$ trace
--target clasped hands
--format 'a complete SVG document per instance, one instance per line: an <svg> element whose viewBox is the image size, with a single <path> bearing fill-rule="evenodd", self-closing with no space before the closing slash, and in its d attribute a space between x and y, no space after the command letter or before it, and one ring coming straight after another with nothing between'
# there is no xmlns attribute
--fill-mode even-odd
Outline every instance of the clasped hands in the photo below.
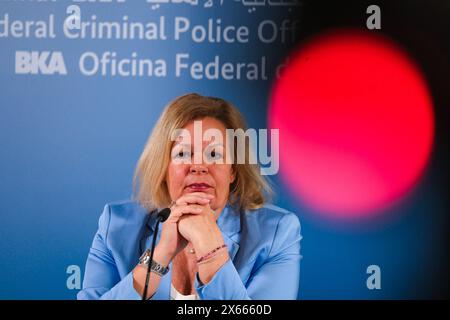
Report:
<svg viewBox="0 0 450 320"><path fill-rule="evenodd" d="M169 256L171 260L190 243L193 245L197 259L224 243L222 235L216 221L216 217L215 212L211 209L210 204L215 196L202 192L196 192L183 195L175 201L171 208L171 213L168 219L163 223L162 228L161 237L157 247Z"/></svg>

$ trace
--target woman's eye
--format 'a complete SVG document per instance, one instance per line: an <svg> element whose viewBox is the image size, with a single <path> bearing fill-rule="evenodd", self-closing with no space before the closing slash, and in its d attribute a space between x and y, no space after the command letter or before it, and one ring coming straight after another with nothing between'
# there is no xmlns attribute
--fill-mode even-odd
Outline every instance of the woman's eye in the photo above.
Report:
<svg viewBox="0 0 450 320"><path fill-rule="evenodd" d="M217 160L222 158L222 155L219 151L215 150L211 150L211 151L207 153L208 158L211 160Z"/></svg>
<svg viewBox="0 0 450 320"><path fill-rule="evenodd" d="M176 152L175 157L179 159L185 159L189 157L190 157L190 152L183 150L179 150L181 151Z"/></svg>

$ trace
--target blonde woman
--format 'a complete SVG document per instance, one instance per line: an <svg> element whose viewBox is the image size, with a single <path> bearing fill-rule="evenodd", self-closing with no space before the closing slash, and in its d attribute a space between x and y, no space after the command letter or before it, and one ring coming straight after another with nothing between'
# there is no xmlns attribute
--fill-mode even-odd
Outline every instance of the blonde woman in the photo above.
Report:
<svg viewBox="0 0 450 320"><path fill-rule="evenodd" d="M133 200L107 204L99 220L99 226L87 259L83 288L78 295L78 299L140 299L143 294L146 277L147 265L143 256L148 255L158 210L169 207L171 211L169 218L160 226L152 263L152 269L146 299L296 299L298 294L300 270L300 224L296 215L265 202L270 190L257 165L223 160L228 159L236 160L237 155L229 153L237 150L236 141L227 138L226 129L246 129L242 116L235 107L222 99L189 94L177 98L166 107L150 136L138 163L135 174L135 191ZM196 124L200 120L202 133L210 129L221 134L224 140L201 140L201 146L195 145ZM249 154L246 150L245 160L249 160Z"/></svg>

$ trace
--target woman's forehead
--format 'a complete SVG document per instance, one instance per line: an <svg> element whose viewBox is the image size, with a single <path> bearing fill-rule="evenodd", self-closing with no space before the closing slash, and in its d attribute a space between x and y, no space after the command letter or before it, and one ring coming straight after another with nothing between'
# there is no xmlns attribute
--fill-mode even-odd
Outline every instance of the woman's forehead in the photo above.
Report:
<svg viewBox="0 0 450 320"><path fill-rule="evenodd" d="M195 119L190 121L182 128L190 131L194 131L196 129L200 128L204 131L210 129L217 129L223 131L227 130L225 124L221 121L215 118L209 117L203 117L205 118Z"/></svg>
<svg viewBox="0 0 450 320"><path fill-rule="evenodd" d="M182 128L178 128L173 132L172 136L173 146L178 145L189 145L189 146L197 144L204 146L209 146L213 144L220 146L226 144L226 140L227 131L223 123L217 119L206 117L208 118L199 119L191 121L187 125Z"/></svg>

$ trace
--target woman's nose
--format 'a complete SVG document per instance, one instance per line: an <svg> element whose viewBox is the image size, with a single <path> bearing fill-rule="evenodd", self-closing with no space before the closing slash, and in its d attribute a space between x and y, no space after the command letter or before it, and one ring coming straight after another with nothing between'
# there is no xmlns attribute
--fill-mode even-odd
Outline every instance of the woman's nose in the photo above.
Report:
<svg viewBox="0 0 450 320"><path fill-rule="evenodd" d="M190 169L190 173L195 174L203 174L208 173L208 170L206 166L205 165L197 164L193 164L195 165L191 165Z"/></svg>

